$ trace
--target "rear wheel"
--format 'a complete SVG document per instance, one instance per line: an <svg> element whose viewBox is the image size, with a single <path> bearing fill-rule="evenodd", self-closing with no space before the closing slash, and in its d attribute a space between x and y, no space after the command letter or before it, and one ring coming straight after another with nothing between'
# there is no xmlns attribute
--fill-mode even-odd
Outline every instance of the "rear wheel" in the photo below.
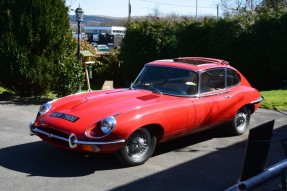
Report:
<svg viewBox="0 0 287 191"><path fill-rule="evenodd" d="M144 163L150 158L153 153L154 152L157 140L155 136L148 131L147 129L143 128L136 130L128 139L125 143L123 147L115 154L116 158L122 163L126 165L131 166L139 165Z"/></svg>
<svg viewBox="0 0 287 191"><path fill-rule="evenodd" d="M241 107L237 112L234 118L233 118L231 131L233 135L240 135L244 133L248 128L250 120L250 110L246 107Z"/></svg>

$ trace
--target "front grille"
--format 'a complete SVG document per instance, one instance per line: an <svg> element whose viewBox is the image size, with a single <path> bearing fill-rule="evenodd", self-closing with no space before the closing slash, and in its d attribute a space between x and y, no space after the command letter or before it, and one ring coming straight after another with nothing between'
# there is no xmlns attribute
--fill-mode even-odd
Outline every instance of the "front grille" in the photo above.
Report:
<svg viewBox="0 0 287 191"><path fill-rule="evenodd" d="M39 134L39 135L43 140L51 143L62 147L69 148L69 146L68 142L55 138L47 136L48 135ZM68 139L69 137L69 135L63 132L53 128L45 126L38 126L37 128L40 130L47 132L47 133L62 137Z"/></svg>
<svg viewBox="0 0 287 191"><path fill-rule="evenodd" d="M50 134L53 134L58 136L63 137L68 139L69 135L59 130L49 127L44 126L41 126L37 127L37 128Z"/></svg>

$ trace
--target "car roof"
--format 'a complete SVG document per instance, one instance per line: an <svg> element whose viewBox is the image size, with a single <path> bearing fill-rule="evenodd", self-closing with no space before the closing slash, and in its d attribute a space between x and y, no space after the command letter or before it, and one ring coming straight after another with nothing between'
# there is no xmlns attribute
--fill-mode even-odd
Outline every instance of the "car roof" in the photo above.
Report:
<svg viewBox="0 0 287 191"><path fill-rule="evenodd" d="M161 60L157 60L152 62L147 63L147 65L154 65L169 66L183 68L189 69L197 71L200 70L204 70L212 68L223 67L228 67L233 68L229 66L229 62L220 59L201 57L177 57L179 58Z"/></svg>

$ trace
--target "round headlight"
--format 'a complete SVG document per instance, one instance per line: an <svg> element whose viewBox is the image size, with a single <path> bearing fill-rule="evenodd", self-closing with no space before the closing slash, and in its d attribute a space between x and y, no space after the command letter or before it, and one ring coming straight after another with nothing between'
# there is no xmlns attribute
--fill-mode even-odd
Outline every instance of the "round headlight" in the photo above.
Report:
<svg viewBox="0 0 287 191"><path fill-rule="evenodd" d="M108 117L102 120L100 126L100 128L103 134L105 134L105 135L111 132L115 126L116 125L116 121L114 117L110 116L112 117Z"/></svg>
<svg viewBox="0 0 287 191"><path fill-rule="evenodd" d="M39 115L42 115L49 111L50 107L51 109L52 103L50 102L48 102L40 106L39 111Z"/></svg>

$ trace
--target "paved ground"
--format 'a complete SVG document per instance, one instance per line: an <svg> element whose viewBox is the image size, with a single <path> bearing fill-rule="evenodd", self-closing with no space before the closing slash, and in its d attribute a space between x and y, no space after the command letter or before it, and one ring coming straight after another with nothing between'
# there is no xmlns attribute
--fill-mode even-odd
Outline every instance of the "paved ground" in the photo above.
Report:
<svg viewBox="0 0 287 191"><path fill-rule="evenodd" d="M183 139L159 145L158 146L154 155L146 164L136 167L126 168L119 164L112 155L87 155L65 151L53 147L43 142L36 136L29 136L28 123L33 120L40 105L29 105L17 104L6 101L0 101L0 174L0 191L29 191L34 190L41 191L56 190L60 191L67 190L71 191L110 190L181 190L212 191L223 190L235 184L240 174L244 153L248 133L237 137L230 137L220 130L213 130L199 134L190 136ZM251 128L263 123L272 119L276 119L273 139L281 138L287 134L287 114L274 111L259 109L256 113L252 115ZM271 148L266 166L276 163L285 158L284 153L279 141L271 144Z"/></svg>

